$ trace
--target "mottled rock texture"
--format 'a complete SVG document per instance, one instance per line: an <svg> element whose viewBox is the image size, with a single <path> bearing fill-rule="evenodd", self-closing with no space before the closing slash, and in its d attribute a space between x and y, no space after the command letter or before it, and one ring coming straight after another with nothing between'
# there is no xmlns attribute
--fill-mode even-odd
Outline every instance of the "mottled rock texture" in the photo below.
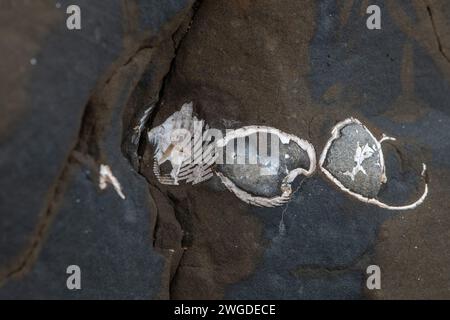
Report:
<svg viewBox="0 0 450 320"><path fill-rule="evenodd" d="M157 1L149 0L81 1L62 1L59 10L53 1L31 1L1 10L0 47L0 105L3 115L0 119L0 298L231 298L307 298L450 298L450 224L448 192L450 185L450 58L450 4L445 0L426 1L246 0ZM156 107L148 126L158 125L187 101L194 101L194 111L211 126L223 129L252 125L268 125L309 140L320 154L335 123L352 116L366 124L377 138L384 132L398 139L383 145L388 181L380 190L379 198L391 204L404 204L421 193L421 162L428 163L430 195L423 205L409 212L395 213L361 203L341 192L320 173L303 181L289 206L272 209L256 209L239 201L214 178L200 186L160 186L152 173L152 148L142 139L137 143L131 139L147 107ZM101 192L98 187L98 165L107 163L121 184L127 199L121 200L111 186ZM67 31L65 9L70 2L81 5L83 30ZM382 269L382 289L376 292L365 290L366 266L377 263ZM82 291L68 291L65 286L67 265L78 264L82 270ZM377 3L382 9L382 30L366 29L366 7Z"/></svg>

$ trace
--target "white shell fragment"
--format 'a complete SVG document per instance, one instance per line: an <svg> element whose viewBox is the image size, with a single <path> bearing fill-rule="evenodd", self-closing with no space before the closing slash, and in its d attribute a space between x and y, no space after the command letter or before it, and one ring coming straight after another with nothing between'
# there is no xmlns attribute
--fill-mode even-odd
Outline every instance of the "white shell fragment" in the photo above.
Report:
<svg viewBox="0 0 450 320"><path fill-rule="evenodd" d="M151 114L155 107L154 103L147 108L145 110L139 120L139 122L133 129L134 132L131 138L131 142L136 145L138 144L143 130L144 130L146 122L147 122Z"/></svg>
<svg viewBox="0 0 450 320"><path fill-rule="evenodd" d="M126 198L122 190L122 188L118 180L113 174L109 166L107 165L102 164L100 165L99 176L99 187L102 191L103 190L107 188L108 184L112 185L116 192L122 199L126 199Z"/></svg>
<svg viewBox="0 0 450 320"><path fill-rule="evenodd" d="M379 141L372 134L359 120L353 118L349 118L338 123L332 130L332 136L328 141L319 159L319 166L321 171L342 190L359 200L390 210L403 210L412 209L423 203L428 193L428 185L425 183L424 191L421 197L413 203L402 206L392 206L375 199L378 194L382 184L387 182L387 178L385 172L385 165L383 152L381 146L382 142L395 139L384 135ZM422 177L426 175L426 167L423 163Z"/></svg>
<svg viewBox="0 0 450 320"><path fill-rule="evenodd" d="M202 136L203 130L207 128L202 120L197 119L193 114L193 102L183 104L180 110L172 115L161 125L152 129L148 134L149 141L155 145L154 164L154 173L160 183L170 185L178 185L180 181L195 184L206 180L213 176L211 166L214 162L214 158L207 161L194 161L197 154L195 150L202 150L205 148L212 150L212 146L204 146ZM170 163L171 169L170 173L161 173L161 167L166 161Z"/></svg>

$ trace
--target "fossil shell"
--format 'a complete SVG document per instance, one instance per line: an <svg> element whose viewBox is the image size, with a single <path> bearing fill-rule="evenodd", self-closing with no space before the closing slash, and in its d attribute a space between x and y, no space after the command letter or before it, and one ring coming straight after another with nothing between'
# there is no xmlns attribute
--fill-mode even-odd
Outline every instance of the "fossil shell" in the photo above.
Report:
<svg viewBox="0 0 450 320"><path fill-rule="evenodd" d="M375 197L378 193L384 180L384 159L380 144L366 127L361 124L357 119L350 119L335 128L337 135L332 139L328 149L324 157L322 166L345 187L350 190L367 197Z"/></svg>
<svg viewBox="0 0 450 320"><path fill-rule="evenodd" d="M235 161L231 163L227 161L217 165L216 172L226 187L242 200L253 205L270 207L284 204L289 200L292 194L291 184L298 175L310 176L315 170L316 162L314 147L308 142L293 135L285 133L277 129L263 126L249 126L233 131L217 142L217 147L228 149L221 154L226 154L230 152ZM267 148L261 153L260 145L267 143ZM242 149L237 148L241 142Z"/></svg>
<svg viewBox="0 0 450 320"><path fill-rule="evenodd" d="M270 207L283 205L292 198L292 183L298 175L310 176L314 173L316 166L316 157L314 148L309 142L298 137L268 126L249 126L229 131L223 138L220 130L209 128L193 114L193 102L185 104L162 124L152 129L148 134L149 141L155 145L154 164L154 173L160 183L176 185L181 181L194 184L207 180L215 173L226 187L240 199L252 205ZM421 197L413 203L402 206L391 206L376 199L382 185L386 181L384 156L381 146L382 141L396 139L384 136L378 141L369 130L357 119L349 118L337 124L332 130L332 136L328 141L320 157L319 166L322 172L342 190L359 200L392 210L403 210L415 208L425 200L428 192L427 183ZM205 139L210 133L214 130L221 136L218 140ZM426 172L426 167L423 163L423 177Z"/></svg>
<svg viewBox="0 0 450 320"><path fill-rule="evenodd" d="M421 204L425 199L428 192L428 188L427 183L421 197L411 204L402 206L391 206L375 199L379 192L382 184L386 182L384 155L381 147L381 143L386 140L395 140L394 138L383 136L382 140L377 140L369 130L358 120L353 118L350 118L338 123L332 130L332 136L328 141L321 155L319 162L319 166L322 172L343 191L360 200L369 203L374 204L380 207L393 210L405 210L414 208ZM424 176L426 172L426 167L424 163L422 175Z"/></svg>
<svg viewBox="0 0 450 320"><path fill-rule="evenodd" d="M200 162L194 161L196 156L195 150L213 150L213 146L207 145L203 145L203 139L196 139L197 134L202 137L203 132L207 127L204 122L193 115L193 102L183 104L180 111L173 113L163 124L152 129L148 134L149 142L155 145L154 164L154 174L161 184L178 185L180 181L195 184L208 179L213 175L211 167L214 162L212 158Z"/></svg>

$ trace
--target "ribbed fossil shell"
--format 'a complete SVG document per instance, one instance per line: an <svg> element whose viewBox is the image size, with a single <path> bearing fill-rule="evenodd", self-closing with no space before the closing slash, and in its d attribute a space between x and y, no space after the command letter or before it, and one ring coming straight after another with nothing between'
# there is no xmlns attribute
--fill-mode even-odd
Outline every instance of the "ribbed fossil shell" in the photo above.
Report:
<svg viewBox="0 0 450 320"><path fill-rule="evenodd" d="M208 144L204 145L201 139L194 139L196 133L202 136L203 130L207 129L203 121L199 120L193 113L193 102L184 104L180 110L172 115L162 124L152 129L148 134L149 141L155 146L154 163L154 172L156 177L160 183L171 185L178 185L180 181L195 184L208 179L212 176L212 172L211 167L214 162L213 157L199 163L194 161L196 155L194 151L203 148L203 150L210 150L214 148Z"/></svg>

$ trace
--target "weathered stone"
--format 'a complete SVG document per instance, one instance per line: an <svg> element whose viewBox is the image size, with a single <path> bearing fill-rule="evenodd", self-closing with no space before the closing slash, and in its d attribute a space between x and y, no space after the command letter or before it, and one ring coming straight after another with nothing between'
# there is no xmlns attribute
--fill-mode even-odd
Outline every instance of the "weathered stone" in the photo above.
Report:
<svg viewBox="0 0 450 320"><path fill-rule="evenodd" d="M378 181L366 181L365 194L378 196L390 203L406 203L418 190L422 162L434 159L428 170L438 185L445 185L446 177L433 175L434 166L448 166L449 148L448 137L449 65L445 57L447 39L441 17L446 10L436 12L444 1L431 4L436 34L425 3L405 1L377 2L382 11L382 30L367 30L366 25L366 3L351 1L205 1L201 5L190 29L178 51L176 65L165 88L163 98L164 106L156 115L154 124L158 125L186 101L194 101L198 115L213 127L231 120L237 121L238 126L263 125L271 126L307 139L320 151L325 145L334 124L349 117L355 117L369 124L375 136L385 133L397 137L396 147L384 146L388 182L380 190ZM266 250L251 276L225 288L226 298L335 298L364 298L365 269L368 264L378 262L373 254L378 228L390 215L383 210L369 206L345 194L320 177L316 176L306 180L287 209L251 209L263 225L264 237L258 241L266 244ZM197 230L197 239L183 257L174 280L173 295L182 298L196 296L195 286L220 295L229 282L213 280L220 275L210 270L228 260L224 251L211 251L217 236L227 231L211 230L205 225ZM199 224L215 215L215 209L201 205L211 192L200 188L190 197L196 205L196 218ZM216 219L230 215L241 209L239 202L216 188L216 193L223 194L223 201L218 196L216 206L222 208ZM195 273L186 265L186 261L212 273ZM447 278L423 267L422 272L443 280ZM403 278L403 271L389 264L397 279ZM448 200L434 206L443 212L448 208ZM394 248L408 256L411 250L392 244ZM446 251L445 246L433 247L436 254ZM239 245L245 244L241 236L234 240ZM284 224L280 224L280 213L284 210ZM346 157L353 165L354 153ZM429 210L426 204L416 210ZM172 197L177 197L177 191L173 190ZM443 49L439 50L440 37Z"/></svg>
<svg viewBox="0 0 450 320"><path fill-rule="evenodd" d="M84 8L83 31L71 32L65 26L66 9L68 1L61 1L63 8L57 9L53 1L38 1L14 5L14 10L2 10L2 25L0 32L9 34L1 38L5 42L1 47L13 51L4 55L15 58L12 63L2 58L0 63L5 65L6 72L2 72L1 88L12 86L14 90L9 94L0 96L0 105L10 107L12 112L5 112L3 118L8 124L2 135L0 166L0 187L1 191L0 210L0 278L13 265L21 263L21 256L28 254L29 248L37 235L37 226L46 218L48 211L54 200L54 194L63 190L56 190L59 178L71 151L77 142L83 114L92 90L119 56L122 49L122 10L119 0L108 3L82 1L78 3ZM10 36L15 40L8 43ZM15 70L21 70L18 77ZM29 62L34 58L35 65Z"/></svg>
<svg viewBox="0 0 450 320"><path fill-rule="evenodd" d="M150 37L179 11L173 31L186 14L187 1L61 1L61 10L51 1L27 2L27 7L12 2L16 11L1 10L1 78L0 227L0 266L1 298L132 298L155 297L160 288L164 298L297 299L302 298L448 298L450 206L446 192L449 188L450 128L449 1L375 1L382 9L382 30L368 30L365 26L367 1L284 1L202 0L191 26L189 16L180 29L156 48ZM326 182L320 175L306 179L288 207L273 209L250 209L212 180L188 190L157 185L150 168L152 155L143 143L128 143L144 109L154 103L158 112L152 124L158 125L186 101L193 101L199 116L212 126L270 125L308 140L321 151L335 122L354 116L369 124L377 138L384 132L397 138L398 143L383 146L388 181L377 194L390 203L405 203L417 190L422 161L428 164L431 193L424 205L399 216L354 200ZM107 163L121 183L128 200L122 201L111 187L98 194L95 169L99 161ZM85 13L82 31L68 32L65 28L65 6L77 2ZM81 292L69 292L65 287L65 266L77 262L85 273ZM368 264L378 264L383 271L382 289L374 293L363 289ZM123 76L99 96L102 85L118 71ZM366 195L375 193L376 184L367 183ZM151 185L151 198L145 181L133 169L145 176ZM173 48L183 38L172 65ZM71 152L77 143L81 158ZM351 162L351 153L342 155Z"/></svg>
<svg viewBox="0 0 450 320"><path fill-rule="evenodd" d="M65 28L65 9L70 1L60 1L61 8L55 8L54 2L14 6L22 18L12 15L10 25L26 24L13 33L17 39L14 50L21 52L21 46L29 46L35 42L35 52L28 57L19 57L16 62L28 71L29 81L18 88L25 98L14 102L20 115L8 114L12 120L6 134L12 138L2 145L1 171L2 199L0 206L0 297L5 298L119 298L142 299L167 297L169 283L163 280L165 262L153 246L156 215L145 179L137 173L123 155L121 147L124 137L128 137L128 127L133 128L139 119L123 116L136 113L130 99L137 86L145 83L150 94L157 94L170 67L175 48L172 36L189 16L192 1L177 1L169 3L154 1L144 6L134 1L112 1L104 4L87 1L78 1L82 11L82 31L70 31ZM100 164L107 164L121 185L126 198L122 200L110 185L100 194L98 187L98 172ZM69 291L66 286L66 268L73 264L79 265L82 272L82 291ZM53 24L44 37L36 37L35 24ZM1 80L7 84L15 73L8 73ZM143 20L153 16L150 26ZM28 60L32 57L37 57L32 65ZM49 15L36 14L37 9ZM32 19L24 19L23 14L28 14ZM145 70L146 80L142 81Z"/></svg>

